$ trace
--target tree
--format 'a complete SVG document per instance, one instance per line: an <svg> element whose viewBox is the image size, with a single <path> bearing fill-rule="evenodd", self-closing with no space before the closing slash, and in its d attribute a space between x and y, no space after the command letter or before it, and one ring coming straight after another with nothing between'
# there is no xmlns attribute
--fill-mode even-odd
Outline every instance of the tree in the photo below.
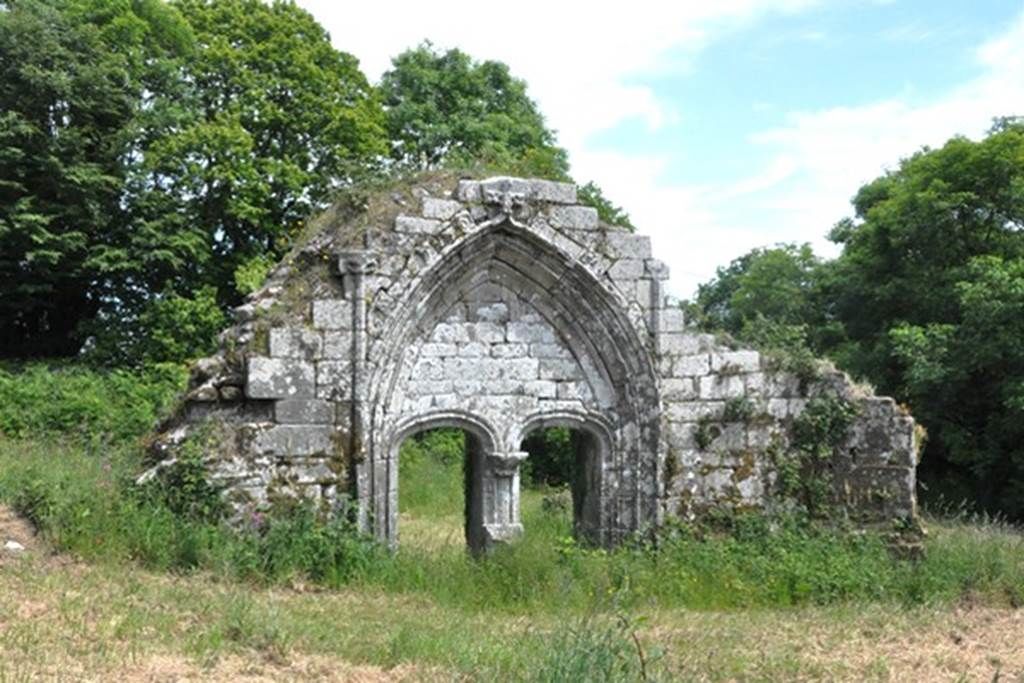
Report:
<svg viewBox="0 0 1024 683"><path fill-rule="evenodd" d="M326 204L331 191L376 168L386 151L383 110L354 58L331 47L327 34L308 14L289 2L262 3L257 0L186 0L170 5L158 0L16 0L0 15L0 222L0 325L5 338L0 353L11 356L74 355L91 336L93 357L111 362L134 361L143 321L168 321L166 301L203 307L210 290L222 307L239 302L242 294L235 283L248 282L263 263L278 259L305 218Z"/></svg>
<svg viewBox="0 0 1024 683"><path fill-rule="evenodd" d="M479 164L509 172L567 180L569 167L566 152L556 145L554 132L548 129L536 105L527 95L525 82L512 76L504 63L493 61L477 62L456 48L441 54L428 42L397 56L379 86L386 111L388 135L391 142L391 158L401 168L426 169L447 165L464 166Z"/></svg>
<svg viewBox="0 0 1024 683"><path fill-rule="evenodd" d="M191 49L190 31L175 10L158 2L112 3L96 0L16 0L0 12L0 202L0 326L3 338L0 354L7 356L73 355L82 343L81 323L97 313L111 281L146 268L177 267L195 256L197 244L193 237L152 233L129 244L134 215L125 199L131 181L128 160L137 159L150 123L169 112L176 66Z"/></svg>
<svg viewBox="0 0 1024 683"><path fill-rule="evenodd" d="M692 311L706 329L724 330L741 339L760 316L780 324L792 326L809 324L820 319L817 289L821 263L808 245L783 244L768 248L757 248L732 261L728 266L718 268L714 279L699 286Z"/></svg>
<svg viewBox="0 0 1024 683"><path fill-rule="evenodd" d="M176 4L196 34L197 50L187 67L189 118L179 128L155 143L144 160L146 182L138 197L155 208L149 219L174 231L184 224L203 225L210 247L204 259L178 280L188 291L207 284L215 286L223 303L236 304L241 296L235 287L235 271L258 259L281 257L294 233L313 212L324 207L332 190L366 174L386 151L383 110L353 56L333 49L328 34L308 13L289 2L264 3L257 0L181 0ZM159 290L166 283L152 283Z"/></svg>
<svg viewBox="0 0 1024 683"><path fill-rule="evenodd" d="M929 430L930 439L919 473L930 490L971 498L983 509L1024 519L1024 441L1020 426L1024 413L1020 390L1024 383L1024 346L1021 342L1024 294L1024 121L1003 118L980 143L956 137L937 150L926 149L903 161L899 168L862 187L853 201L857 217L839 223L832 235L844 248L834 267L831 297L849 342L833 352L840 363L906 402Z"/></svg>
<svg viewBox="0 0 1024 683"><path fill-rule="evenodd" d="M599 219L610 225L621 227L631 232L635 232L636 228L627 212L621 207L616 205L606 198L601 188L592 181L578 187L578 201L582 204L595 208L598 212Z"/></svg>

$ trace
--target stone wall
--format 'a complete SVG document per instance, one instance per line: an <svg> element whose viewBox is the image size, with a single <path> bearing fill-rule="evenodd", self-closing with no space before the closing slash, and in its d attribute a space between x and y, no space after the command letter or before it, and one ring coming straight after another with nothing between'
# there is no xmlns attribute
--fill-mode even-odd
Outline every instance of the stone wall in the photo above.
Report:
<svg viewBox="0 0 1024 683"><path fill-rule="evenodd" d="M573 185L533 180L498 178L442 183L379 195L343 220L328 221L272 273L267 284L238 310L238 324L223 334L223 352L196 365L190 392L177 416L160 430L156 457L172 464L176 447L202 424L217 423L227 446L209 451L211 472L226 486L240 516L280 495L309 497L328 508L353 504L366 528L393 542L397 539L397 457L402 439L424 428L458 426L470 436L470 542L481 546L519 534L518 495L522 439L537 426L569 425L584 435L587 490L579 492L577 530L606 545L674 516L692 518L718 507L763 509L794 504L791 483L781 474L794 470L827 483L829 509L869 524L914 520L914 421L889 399L873 397L832 369L799 379L779 360L727 345L686 326L680 307L662 294L668 268L652 256L650 239L601 224L594 209L578 205ZM803 416L828 402L853 406L857 414L821 464L795 436Z"/></svg>

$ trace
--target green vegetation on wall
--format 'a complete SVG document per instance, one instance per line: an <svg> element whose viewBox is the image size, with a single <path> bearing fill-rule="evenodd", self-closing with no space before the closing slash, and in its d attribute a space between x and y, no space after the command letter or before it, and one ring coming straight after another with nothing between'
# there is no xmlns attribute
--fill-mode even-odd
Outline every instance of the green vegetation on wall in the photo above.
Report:
<svg viewBox="0 0 1024 683"><path fill-rule="evenodd" d="M1024 397L1024 296L1024 121L1002 118L980 142L956 137L938 149L924 149L860 189L853 201L855 216L839 222L829 236L844 249L835 261L819 261L806 246L785 245L753 251L718 270L716 279L702 285L689 311L706 329L721 329L778 357L782 368L804 375L813 375L815 354L829 356L838 366L906 404L929 436L918 471L923 502L960 501L989 513L1024 519Z"/></svg>

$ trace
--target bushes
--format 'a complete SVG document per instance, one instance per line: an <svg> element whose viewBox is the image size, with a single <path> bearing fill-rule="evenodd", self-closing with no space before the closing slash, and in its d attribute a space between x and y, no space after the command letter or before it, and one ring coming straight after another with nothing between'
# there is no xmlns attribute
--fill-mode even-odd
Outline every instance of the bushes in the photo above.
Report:
<svg viewBox="0 0 1024 683"><path fill-rule="evenodd" d="M0 434L13 438L48 435L112 443L122 443L141 436L152 427L174 398L184 387L187 374L183 367L172 364L159 364L137 372L115 371L101 371L69 363L50 366L42 363L34 363L19 368L12 366L0 367Z"/></svg>

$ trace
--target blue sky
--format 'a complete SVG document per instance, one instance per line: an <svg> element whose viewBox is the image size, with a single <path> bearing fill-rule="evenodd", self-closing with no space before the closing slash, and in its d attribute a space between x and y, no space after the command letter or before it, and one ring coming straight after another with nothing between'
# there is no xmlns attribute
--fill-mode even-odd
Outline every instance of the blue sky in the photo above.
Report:
<svg viewBox="0 0 1024 683"><path fill-rule="evenodd" d="M371 79L377 79L395 54L428 38L440 48L459 47L479 59L500 59L524 80L568 152L578 181L594 180L632 215L641 232L651 234L656 254L672 268L671 293L685 298L719 266L755 247L781 242L809 242L825 257L836 253L824 236L835 222L849 213L849 200L859 187L924 145L937 146L954 134L981 137L994 116L1024 114L1024 3L1000 1L802 0L720 0L713 2L554 3L531 0L496 6L458 0L368 6L357 10L326 0L299 0L329 30L336 46L357 56Z"/></svg>

